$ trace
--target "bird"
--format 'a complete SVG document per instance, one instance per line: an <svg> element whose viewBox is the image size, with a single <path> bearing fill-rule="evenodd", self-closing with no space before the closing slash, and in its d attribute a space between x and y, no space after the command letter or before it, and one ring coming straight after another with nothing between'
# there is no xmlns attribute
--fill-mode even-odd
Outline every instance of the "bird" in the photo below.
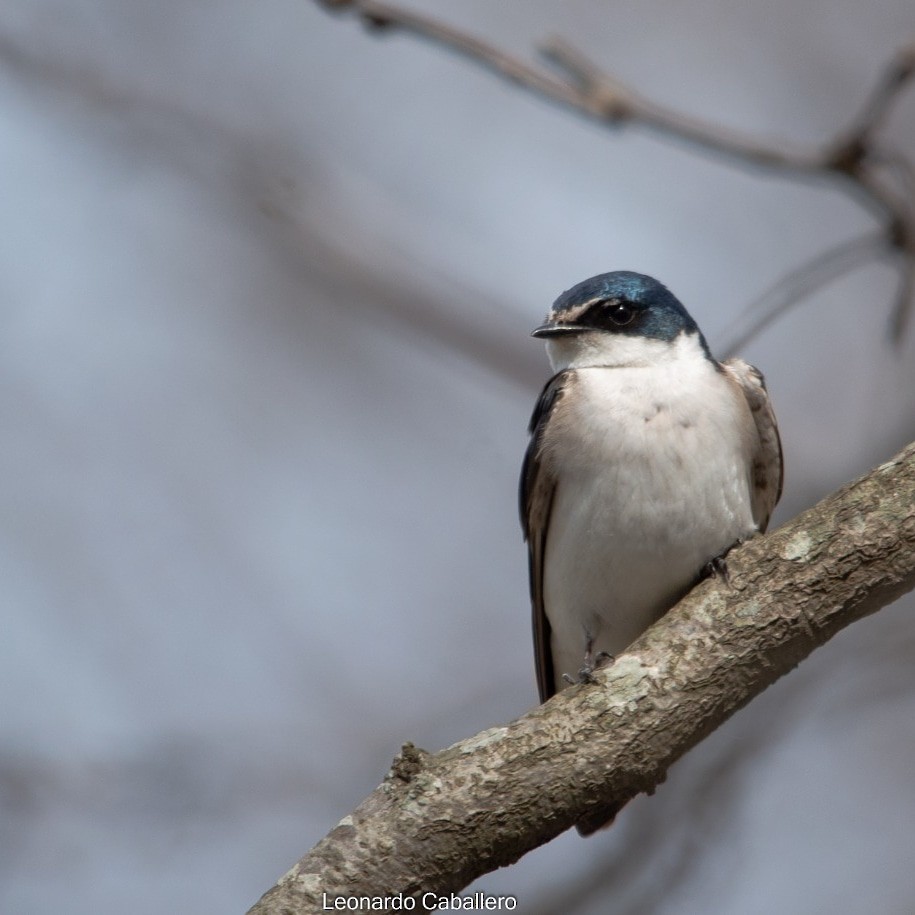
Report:
<svg viewBox="0 0 915 915"><path fill-rule="evenodd" d="M571 683L592 681L594 669L609 663L707 574L726 569L725 555L732 547L765 530L783 489L783 457L776 419L762 373L741 359L715 360L699 327L681 302L656 278L629 271L615 271L588 278L561 294L533 336L544 340L553 375L544 386L531 418L519 489L521 523L528 550L536 677L541 703ZM617 810L605 807L579 821L578 829L584 836L611 822Z"/></svg>

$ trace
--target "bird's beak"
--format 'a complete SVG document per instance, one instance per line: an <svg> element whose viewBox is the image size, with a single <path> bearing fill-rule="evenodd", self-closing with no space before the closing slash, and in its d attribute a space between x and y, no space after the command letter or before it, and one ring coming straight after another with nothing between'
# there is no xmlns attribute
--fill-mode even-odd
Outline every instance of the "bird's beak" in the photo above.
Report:
<svg viewBox="0 0 915 915"><path fill-rule="evenodd" d="M580 333L587 328L576 325L551 324L547 323L536 328L531 332L531 336L539 338L546 338L576 333Z"/></svg>

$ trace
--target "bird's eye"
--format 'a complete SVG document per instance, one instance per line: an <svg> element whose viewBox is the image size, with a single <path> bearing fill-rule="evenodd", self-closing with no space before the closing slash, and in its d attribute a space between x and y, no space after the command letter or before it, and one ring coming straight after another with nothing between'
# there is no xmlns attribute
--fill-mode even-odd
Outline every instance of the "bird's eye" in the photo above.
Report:
<svg viewBox="0 0 915 915"><path fill-rule="evenodd" d="M619 326L624 326L629 324L634 319L636 312L632 306L625 302L617 302L610 305L607 311L609 317L612 322Z"/></svg>

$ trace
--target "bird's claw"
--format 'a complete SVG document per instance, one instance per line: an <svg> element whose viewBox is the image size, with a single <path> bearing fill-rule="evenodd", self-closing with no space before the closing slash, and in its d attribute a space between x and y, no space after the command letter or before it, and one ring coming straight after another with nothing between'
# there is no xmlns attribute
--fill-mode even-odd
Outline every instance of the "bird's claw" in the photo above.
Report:
<svg viewBox="0 0 915 915"><path fill-rule="evenodd" d="M729 577L727 563L726 554L722 554L711 559L704 565L702 578L721 578L726 584L729 583Z"/></svg>
<svg viewBox="0 0 915 915"><path fill-rule="evenodd" d="M727 560L728 554L735 548L739 546L744 542L744 538L738 538L732 545L728 547L718 555L710 559L703 567L699 580L714 577L722 579L726 585L730 585L730 581Z"/></svg>
<svg viewBox="0 0 915 915"><path fill-rule="evenodd" d="M566 673L562 675L562 680L570 685L587 684L592 684L596 681L594 675L595 672L613 663L615 659L611 654L605 651L600 651L592 658L591 652L587 651L583 666L578 671L577 679Z"/></svg>

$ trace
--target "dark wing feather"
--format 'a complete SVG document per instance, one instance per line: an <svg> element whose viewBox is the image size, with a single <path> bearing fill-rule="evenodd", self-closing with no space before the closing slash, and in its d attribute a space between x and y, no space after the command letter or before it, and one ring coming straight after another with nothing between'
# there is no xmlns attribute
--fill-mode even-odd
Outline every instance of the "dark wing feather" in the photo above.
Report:
<svg viewBox="0 0 915 915"><path fill-rule="evenodd" d="M555 691L549 622L545 613L543 593L543 580L546 543L550 514L556 490L556 480L543 456L543 434L552 412L565 393L574 375L573 371L564 371L554 376L544 387L536 405L529 426L531 439L524 458L519 487L519 503L521 524L528 546L530 591L532 607L534 645L537 682L541 703L551 697Z"/></svg>
<svg viewBox="0 0 915 915"><path fill-rule="evenodd" d="M784 468L781 444L776 420L762 373L753 366L740 359L734 358L723 363L723 367L738 384L744 394L757 430L759 445L753 457L752 478L753 487L752 498L753 515L761 533L765 531L772 513L782 493Z"/></svg>

